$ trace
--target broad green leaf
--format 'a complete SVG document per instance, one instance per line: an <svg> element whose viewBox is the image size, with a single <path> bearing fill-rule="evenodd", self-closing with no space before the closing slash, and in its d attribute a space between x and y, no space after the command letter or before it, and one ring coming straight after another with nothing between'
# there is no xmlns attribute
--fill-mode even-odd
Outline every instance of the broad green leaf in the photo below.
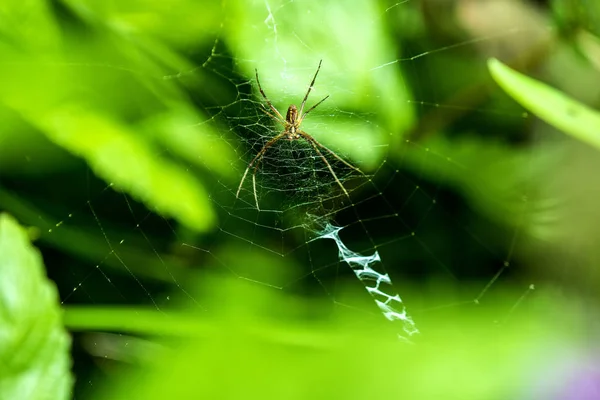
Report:
<svg viewBox="0 0 600 400"><path fill-rule="evenodd" d="M56 49L60 41L60 28L54 19L54 15L53 8L49 2L41 1L31 1L3 0L0 7L0 42L3 41L14 44L18 43L20 48L37 51L47 51L51 49Z"/></svg>
<svg viewBox="0 0 600 400"><path fill-rule="evenodd" d="M95 108L79 98L81 102L67 102L59 98L63 95L77 98L63 75L54 72L50 84L42 86L43 90L38 91L28 90L23 92L18 90L18 81L0 87L0 101L53 142L75 155L84 158L97 175L119 190L126 192L160 214L172 218L196 231L203 231L211 228L216 220L207 193L199 180L184 167L165 159L150 143L143 135L121 122L116 111L106 111L100 108ZM89 105L72 106L81 103Z"/></svg>
<svg viewBox="0 0 600 400"><path fill-rule="evenodd" d="M210 228L216 221L207 193L201 184L191 173L162 157L145 142L126 127L104 115L100 115L91 111L79 108L72 108L68 106L56 109L32 121L54 142L86 160L97 175L114 185L116 189L127 191L135 198L143 202L151 209L155 209L160 214L172 217L192 229L202 231Z"/></svg>
<svg viewBox="0 0 600 400"><path fill-rule="evenodd" d="M175 48L188 45L187 40L204 41L207 46L215 41L215 25L197 24L198 20L189 14L190 1L180 0L180 7L149 0L140 2L144 11L127 5L106 3L65 2L81 23L65 27L64 36L48 45L44 40L33 41L26 46L21 41L28 37L23 27L13 39L14 45L6 45L0 38L0 57L11 62L0 63L0 104L0 122L6 122L0 137L0 154L12 153L0 166L18 171L18 161L31 158L39 173L68 166L64 152L58 152L58 157L51 158L57 148L47 141L43 134L55 144L84 159L100 178L143 203L148 207L197 231L208 230L216 219L208 195L199 178L189 171L189 159L222 175L231 174L232 148L214 150L210 145L221 138L209 124L188 129L166 144L174 146L165 150L165 140L155 147L152 141L158 136L144 135L138 127L157 115L176 116L191 108L188 96L175 79L163 79L171 73L188 72L186 76L197 77L192 71L195 65L179 55ZM42 6L19 12L17 2L8 2L12 19L0 18L0 31L12 32L11 24L21 20L14 15L26 16L44 31L35 30L35 38L52 38L56 15ZM182 155L188 159L179 164L162 156L167 152L174 158ZM190 121L172 120L170 126L163 124L165 130L177 123ZM155 37L168 38L167 46ZM201 112L196 112L198 121L203 119ZM42 152L43 145L53 148ZM0 6L0 16L5 10ZM188 35L192 27L194 34ZM187 148L183 142L188 139Z"/></svg>
<svg viewBox="0 0 600 400"><path fill-rule="evenodd" d="M507 93L524 107L543 120L570 135L600 150L600 113L581 103L569 97L560 91L515 71L495 59L489 59L488 66L493 78Z"/></svg>
<svg viewBox="0 0 600 400"><path fill-rule="evenodd" d="M30 243L26 230L19 226L15 220L6 214L0 214L0 398L5 399L34 400L57 400L70 398L70 393L73 380L69 371L71 362L69 355L70 339L62 324L58 297L54 284L47 279L40 254Z"/></svg>
<svg viewBox="0 0 600 400"><path fill-rule="evenodd" d="M178 107L150 118L143 123L143 130L150 132L171 151L187 161L200 167L211 171L228 178L240 179L232 165L237 161L238 157L234 150L226 139L226 133L220 131L208 123L206 117L181 103Z"/></svg>

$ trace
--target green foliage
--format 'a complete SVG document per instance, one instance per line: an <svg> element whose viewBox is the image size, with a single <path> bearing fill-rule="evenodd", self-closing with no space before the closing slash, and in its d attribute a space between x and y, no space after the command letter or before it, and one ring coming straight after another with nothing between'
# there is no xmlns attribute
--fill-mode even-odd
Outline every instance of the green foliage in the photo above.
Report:
<svg viewBox="0 0 600 400"><path fill-rule="evenodd" d="M324 399L406 398L424 400L514 398L527 391L540 357L551 360L545 349L556 341L562 342L571 337L555 326L550 311L556 309L549 298L539 304L539 310L548 310L544 317L528 321L518 317L501 328L481 330L491 310L482 311L469 317L449 315L438 320L438 330L418 339L413 347L397 340L392 327L387 321L369 316L348 315L332 321L319 311L328 308L316 301L311 302L244 281L203 276L199 299L210 312L174 312L169 315L150 310L118 309L89 309L86 316L83 309L66 309L66 321L74 329L118 331L128 333L151 332L169 337L147 356L152 360L141 367L120 369L119 378L96 389L94 400L115 400L137 398L152 400L188 398L261 399ZM135 346L121 351L135 352ZM464 330L456 330L457 320Z"/></svg>
<svg viewBox="0 0 600 400"><path fill-rule="evenodd" d="M0 219L0 397L4 399L39 400L58 400L70 398L73 380L69 370L71 364L70 357L70 339L62 324L57 293L54 284L47 279L40 254L31 244L26 231L9 215L2 213Z"/></svg>
<svg viewBox="0 0 600 400"><path fill-rule="evenodd" d="M456 237L465 232L479 240L470 223L484 216L518 233L509 238L518 245L522 236L551 237L538 229L558 230L547 222L563 216L545 205L557 203L543 186L564 153L562 147L537 142L538 156L532 158L521 110L509 97L488 107L478 97L488 73L479 48L500 38L479 32L469 39L454 31L448 38L431 23L433 2L337 2L150 0L113 1L75 0L24 2L7 0L0 7L0 206L41 231L41 242L60 255L52 264L67 296L85 293L84 302L101 298L107 288L129 305L66 307L63 322L71 331L117 332L134 343L139 335L161 347L144 365L126 366L94 380L89 399L235 398L342 398L475 399L514 398L531 384L540 362L578 339L555 333L572 310L559 308L555 297L542 300L532 318L493 304L469 314L417 315L416 321L434 320L415 347L399 343L388 321L352 309L352 318L329 319L332 305L360 303L360 294L350 289L322 290L338 262L310 240L302 214L289 230L278 211L254 214L222 201L219 196L233 198L256 137L273 133L260 108L254 72L257 68L265 92L280 111L301 101L320 59L324 61L307 106L331 95L302 125L307 132L374 176L363 180L353 205L321 204L327 213L342 211L340 220L372 237L354 239L350 248L388 251L390 274L404 275L404 264L418 265L419 274L431 264L460 282L462 269L484 269L490 261L509 264L519 251L481 243L486 259L462 257L473 250ZM39 254L30 246L25 231L3 213L0 217L0 399L64 399L70 396L69 340L62 326L55 290L45 277ZM490 59L489 71L500 86L526 109L575 138L600 149L600 115L563 94ZM326 303L288 296L290 283L314 278L320 294L331 296ZM80 211L112 188L126 195L119 198L127 220L109 204L94 205L91 224ZM446 292L480 293L492 274L478 287L427 288L439 304L464 304ZM102 181L98 191L71 184L68 179L91 172ZM449 187L476 210L467 221L464 204L439 205ZM579 40L592 64L598 49L597 37L582 35ZM432 109L443 114L421 138L417 124L427 125ZM494 294L515 308L523 298L520 293ZM569 7L560 12L569 27L582 9ZM214 278L199 274L198 269L223 271L236 279ZM489 328L496 316L509 314L515 321ZM363 188L379 190L359 199ZM407 278L401 290L416 290ZM73 290L84 282L91 293ZM156 308L130 305L150 301ZM504 26L498 32L511 36L514 32ZM74 207L71 194L84 198ZM132 286L143 294L129 296ZM344 280L340 267L334 279ZM472 96L463 104L452 100ZM94 212L106 205L100 218ZM598 236L586 238L595 246ZM480 121L466 121L473 113Z"/></svg>
<svg viewBox="0 0 600 400"><path fill-rule="evenodd" d="M517 72L506 66L497 60L492 59L487 62L491 73L498 84L512 97L527 109L545 121L566 133L600 150L600 113L581 103L569 97L563 93L542 83Z"/></svg>
<svg viewBox="0 0 600 400"><path fill-rule="evenodd" d="M196 231L204 231L214 226L216 217L203 184L185 167L161 154L156 148L156 141L163 137L174 121L185 122L199 139L189 141L187 147L172 145L173 153L189 160L192 151L196 159L210 162L211 170L230 178L233 153L228 146L220 146L217 158L213 146L207 145L215 137L210 128L199 123L206 117L198 112L190 112L190 101L175 80L161 79L164 63L179 69L191 69L190 65L170 49L155 43L141 41L127 32L134 29L142 35L142 28L151 29L153 34L165 34L173 40L181 37L176 30L168 29L163 30L138 14L108 7L88 8L79 3L68 10L82 20L80 25L68 26L64 37L57 29L57 14L41 3L23 10L17 2L9 2L3 9L8 17L3 26L8 39L0 43L2 58L12 62L0 64L0 75L7 78L0 87L0 121L5 128L0 135L0 159L11 159L36 152L43 134L52 142L86 161L97 175L118 190L126 192L149 208ZM11 28L10 22L16 14L36 23L37 30L24 32L22 27ZM64 159L57 156L52 164L41 153L33 162L45 162L44 169L64 168ZM177 15L154 14L149 11L145 16L160 15L162 23L179 24ZM158 8L157 13L164 11L159 2L146 2ZM16 162L4 161L6 166L20 168ZM96 60L112 64L102 69Z"/></svg>
<svg viewBox="0 0 600 400"><path fill-rule="evenodd" d="M60 109L54 109L46 115L32 118L32 122L38 125L52 141L62 146L74 154L85 158L94 171L117 189L127 191L132 197L143 201L160 214L171 216L192 229L203 231L212 226L215 218L208 200L208 195L200 183L190 174L182 168L154 154L152 149L145 140L140 140L133 132L124 126L113 121L108 117L77 107L64 107Z"/></svg>

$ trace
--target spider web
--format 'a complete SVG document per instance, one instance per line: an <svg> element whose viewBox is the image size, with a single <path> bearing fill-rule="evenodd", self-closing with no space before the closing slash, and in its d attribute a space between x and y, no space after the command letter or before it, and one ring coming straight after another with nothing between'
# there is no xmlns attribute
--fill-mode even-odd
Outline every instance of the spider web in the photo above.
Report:
<svg viewBox="0 0 600 400"><path fill-rule="evenodd" d="M333 312L346 312L372 318L402 319L397 333L407 338L417 331L433 332L441 310L477 307L507 278L521 231L518 223L507 224L501 237L488 233L498 216L488 210L465 207L458 178L477 172L443 140L425 140L432 129L424 125L407 134L416 119L442 123L434 114L440 110L518 121L523 120L522 110L447 102L431 90L434 77L426 72L428 63L442 63L455 52L527 31L513 25L492 35L438 45L431 50L404 50L410 57L379 59L365 57L349 69L341 68L335 48L317 49L297 32L287 32L278 20L284 14L297 12L292 2L275 6L269 2L256 6L262 19L252 22L268 30L268 42L261 55L242 52L214 37L208 56L203 55L186 70L163 70L150 79L198 89L196 80L221 82L227 91L222 95L207 88L191 100L206 112L206 119L183 126L192 148L193 135L205 135L220 162L183 160L183 164L200 175L218 219L215 232L199 235L154 212L95 177L90 170L72 182L72 193L57 195L63 209L47 214L34 210L39 220L54 226L42 235L51 248L50 264L67 264L66 270L49 269L61 286L62 304L95 303L147 303L159 310L169 310L173 296L206 308L187 280L191 266L218 272L278 291L308 293L328 299ZM244 169L265 144L283 129L262 111L263 103L251 71L257 67L265 94L283 115L289 104L299 105L321 57L324 63L306 105L306 109L327 95L331 97L310 113L300 128L365 173L361 174L323 152L349 196L344 195L324 161L305 140L280 140L266 152L256 174L256 189L260 210L255 207L251 169L238 198L236 194ZM397 18L412 9L401 1L366 19L372 31L386 18ZM490 321L507 319L532 289L529 282L522 282L522 291L504 300L504 314L490 316ZM135 77L143 71L124 69L110 62L102 65L78 64L62 67L101 71ZM306 46L316 56L300 63L283 44L285 35L295 37L298 46ZM71 249L78 262L63 252L80 227L93 226L92 233L77 237L85 242L80 251ZM369 82L382 82L403 93L393 98L364 89ZM179 157L182 151L174 149L172 143L157 147L156 157ZM407 81L388 82L389 76L397 67L404 71ZM402 118L385 115L398 105ZM517 196L529 195L526 187L517 189ZM524 208L520 208L512 219L523 218ZM414 109L413 121L404 109ZM364 81L359 84L352 76L361 76ZM90 350L97 355L108 350Z"/></svg>

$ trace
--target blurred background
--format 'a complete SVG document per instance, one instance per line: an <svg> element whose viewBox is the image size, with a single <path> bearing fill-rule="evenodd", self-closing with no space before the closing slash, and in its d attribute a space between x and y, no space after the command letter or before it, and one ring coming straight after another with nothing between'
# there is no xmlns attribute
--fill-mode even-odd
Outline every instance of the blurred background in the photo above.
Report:
<svg viewBox="0 0 600 400"><path fill-rule="evenodd" d="M383 397L481 399L590 399L599 392L598 335L599 186L594 176L600 166L598 150L569 137L522 108L492 81L486 63L490 56L596 109L600 90L600 5L590 1L477 0L333 1L153 1L4 0L0 14L0 207L30 229L59 293L67 327L73 334L73 398L378 398ZM366 173L362 177L330 157L333 169L351 195L346 197L307 142L283 140L269 150L257 173L258 211L249 175L237 199L236 192L247 164L281 128L263 112L255 75L274 106L283 114L290 104L300 104L321 59L322 65L306 107L329 96L301 125L306 132ZM399 327L384 318L331 239L321 239L325 225L339 227L344 245L361 255L379 254L378 270L389 276L420 332L413 347L397 341Z"/></svg>

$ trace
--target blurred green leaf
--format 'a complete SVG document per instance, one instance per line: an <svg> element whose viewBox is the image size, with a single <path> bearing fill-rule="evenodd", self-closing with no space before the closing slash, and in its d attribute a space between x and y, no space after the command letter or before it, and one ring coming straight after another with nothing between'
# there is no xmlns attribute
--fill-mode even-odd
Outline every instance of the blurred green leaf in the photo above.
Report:
<svg viewBox="0 0 600 400"><path fill-rule="evenodd" d="M60 42L60 29L57 25L53 17L50 2L42 1L26 1L4 0L0 6L0 38L17 46L23 49L32 50L42 50L47 51L51 49L57 49Z"/></svg>
<svg viewBox="0 0 600 400"><path fill-rule="evenodd" d="M569 97L563 93L540 82L515 71L495 59L489 59L488 64L490 72L497 83L512 97L524 107L548 123L568 134L600 150L600 113Z"/></svg>
<svg viewBox="0 0 600 400"><path fill-rule="evenodd" d="M173 333L186 335L187 339L180 342L171 340L144 365L123 369L94 393L94 399L122 399L141 398L146 400L202 398L237 399L364 399L403 398L419 400L521 398L530 387L540 367L540 360L551 360L554 355L547 353L548 346L563 344L565 333L556 328L555 303L549 298L540 308L549 312L536 319L514 316L513 323L482 330L482 326L490 326L490 312L501 315L507 310L482 310L471 320L458 310L439 317L437 332L426 332L422 341L413 346L398 341L390 323L379 315L347 315L334 321L324 316L328 308L316 301L308 301L238 279L204 279L205 304L208 312L187 315L174 313L170 318L156 312L121 310L111 316L110 311L101 309L85 317L83 309L73 309L72 318L93 329L107 329L102 321L122 321L125 332L153 331L169 335L168 326L173 325ZM572 317L566 312L563 322ZM158 323L166 326L155 328Z"/></svg>
<svg viewBox="0 0 600 400"><path fill-rule="evenodd" d="M569 35L582 29L586 29L595 34L600 36L600 3L593 1L569 0L553 0L549 1L555 21L554 23L564 34Z"/></svg>
<svg viewBox="0 0 600 400"><path fill-rule="evenodd" d="M598 71L600 71L600 38L586 31L580 31L577 35L576 39L579 46L582 52L586 57L591 65Z"/></svg>
<svg viewBox="0 0 600 400"><path fill-rule="evenodd" d="M0 398L5 399L14 399L27 400L40 399L57 400L70 398L70 393L73 380L69 371L71 362L69 353L70 339L62 325L57 293L53 283L46 278L43 264L39 252L31 246L27 233L14 219L6 214L0 214Z"/></svg>
<svg viewBox="0 0 600 400"><path fill-rule="evenodd" d="M215 147L215 134L210 126L197 124L204 119L200 111L192 113L180 111L194 109L186 92L174 79L163 79L169 72L190 71L193 65L172 48L162 43L163 39L175 48L191 41L203 40L210 46L214 40L216 26L209 27L197 24L189 13L188 1L180 0L182 8L151 1L139 1L144 11L130 4L70 2L60 6L65 15L52 13L44 6L27 8L27 12L17 10L17 2L9 2L5 10L12 17L0 20L0 32L6 33L0 40L0 57L11 62L0 63L0 103L6 106L7 112L0 108L0 121L8 122L0 135L1 153L17 150L16 159L5 163L5 167L17 172L14 163L34 157L32 164L45 167L43 172L67 166L65 153L53 158L53 151L40 151L42 144L49 145L39 133L43 133L55 144L84 159L98 176L119 190L126 192L149 208L197 231L205 231L215 224L215 215L207 193L199 179L187 168L163 157L165 143L171 147L170 155L183 156L188 166L190 160L223 176L231 175L231 161L234 151L221 143ZM17 14L39 22L31 41L26 34L16 34L11 25ZM143 135L138 128L158 115L163 116L160 135ZM185 122L171 139L168 131L174 124ZM54 30L55 18L62 15L62 31ZM184 34L193 26L199 33L192 40ZM163 139L159 151L151 139ZM204 81L195 76L194 82L197 87ZM159 15L162 26L153 24ZM185 13L188 24L183 24Z"/></svg>
<svg viewBox="0 0 600 400"><path fill-rule="evenodd" d="M552 201L541 188L547 173L563 152L562 148L548 144L533 157L531 150L527 148L519 149L501 142L487 140L471 137L449 140L438 135L418 144L408 145L403 157L409 169L434 181L438 181L455 188L466 197L471 206L484 215L500 224L515 227L534 237L547 238L549 234L544 220L554 213L553 209L544 204Z"/></svg>
<svg viewBox="0 0 600 400"><path fill-rule="evenodd" d="M233 166L238 159L234 149L230 146L223 133L214 128L197 112L183 104L181 106L167 112L156 115L144 122L144 130L154 133L158 141L162 142L172 151L187 161L201 168L209 170L221 176L237 180L239 176Z"/></svg>
<svg viewBox="0 0 600 400"><path fill-rule="evenodd" d="M56 143L77 155L85 158L96 174L112 184L119 190L125 190L135 198L142 201L150 208L155 208L158 213L172 217L192 229L201 231L209 229L215 222L215 216L208 199L208 195L203 187L189 172L161 157L144 141L139 139L129 129L106 116L78 107L66 107L32 119L31 123L36 124Z"/></svg>
<svg viewBox="0 0 600 400"><path fill-rule="evenodd" d="M81 100L72 83L68 83L64 75L54 69L45 70L48 80L38 83L43 90L19 91L19 81L25 84L28 73L33 73L35 62L24 68L20 68L11 76L21 78L16 79L0 89L0 101L15 112L30 125L46 135L51 141L72 153L85 159L97 175L120 190L125 191L152 209L163 215L177 219L181 223L197 231L207 230L215 223L215 216L204 187L187 169L165 159L154 149L146 138L120 122L119 118L113 115L116 111L109 111L90 103L89 99ZM63 96L74 99L67 101Z"/></svg>
<svg viewBox="0 0 600 400"><path fill-rule="evenodd" d="M195 0L171 0L167 2L156 0L134 0L114 2L100 2L91 0L63 0L63 2L73 9L81 16L111 28L124 34L151 37L165 42L176 47L186 47L198 45L198 41L207 40L214 41L214 34L219 31L221 18L219 17L222 7L220 2L199 2Z"/></svg>

